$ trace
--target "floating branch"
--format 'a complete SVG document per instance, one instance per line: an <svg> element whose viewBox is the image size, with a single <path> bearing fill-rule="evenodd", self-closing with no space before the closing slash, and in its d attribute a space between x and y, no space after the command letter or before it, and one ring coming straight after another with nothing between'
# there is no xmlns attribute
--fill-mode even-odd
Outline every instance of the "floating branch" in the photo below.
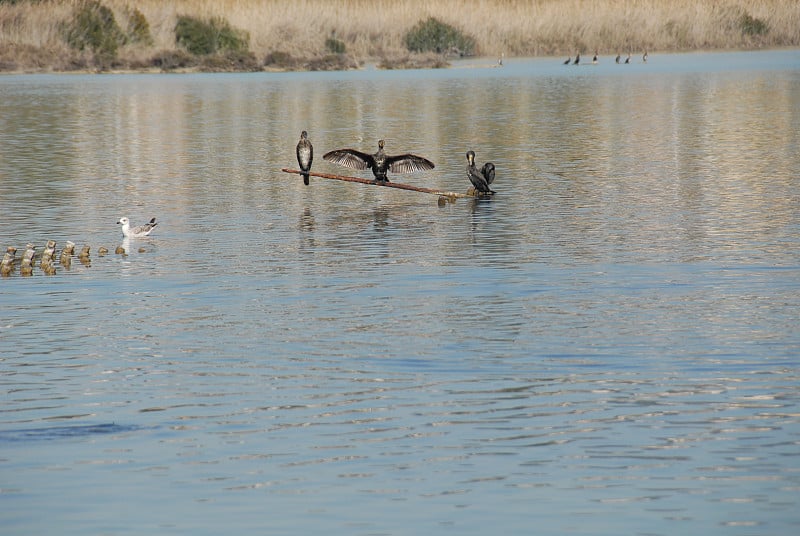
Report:
<svg viewBox="0 0 800 536"><path fill-rule="evenodd" d="M467 194L454 192L443 191L394 182L379 182L369 179L314 172L310 171L308 174L315 177L342 181L394 188L436 195L454 200L457 198L470 198L475 196ZM297 174L301 174L301 171L292 169L282 168L282 172Z"/></svg>

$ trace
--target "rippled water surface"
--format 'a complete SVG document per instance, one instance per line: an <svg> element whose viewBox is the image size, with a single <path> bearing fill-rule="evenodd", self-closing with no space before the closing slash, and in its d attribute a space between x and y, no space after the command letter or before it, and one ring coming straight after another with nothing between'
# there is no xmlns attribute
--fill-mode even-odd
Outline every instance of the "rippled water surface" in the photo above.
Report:
<svg viewBox="0 0 800 536"><path fill-rule="evenodd" d="M497 69L478 59L435 71L196 75L0 76L0 247L73 241L91 246L91 263L25 277L17 270L0 281L0 523L3 534L658 534L789 535L800 531L800 52L651 55L647 64L562 66L558 59L512 60ZM296 168L294 148L301 130L309 130L317 172L370 176L322 161L324 151L347 146L371 152L383 137L389 153L414 152L435 161L434 171L393 177L393 181L464 192L466 149L497 165L496 197L438 205L434 195L313 178L309 187L280 168ZM156 215L160 224L150 238L122 243L117 220L125 214L138 224Z"/></svg>

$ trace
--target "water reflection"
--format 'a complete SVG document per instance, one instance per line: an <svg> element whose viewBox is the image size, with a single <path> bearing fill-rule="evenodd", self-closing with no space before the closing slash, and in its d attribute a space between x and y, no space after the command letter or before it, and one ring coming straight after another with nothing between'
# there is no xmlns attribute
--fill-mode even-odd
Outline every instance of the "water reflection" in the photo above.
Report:
<svg viewBox="0 0 800 536"><path fill-rule="evenodd" d="M543 533L647 534L791 532L796 504L797 371L800 244L797 75L780 51L761 54L688 56L656 56L623 72L604 64L565 70L544 60L506 62L502 69L458 67L444 71L211 75L3 77L0 124L0 245L72 241L93 246L90 265L75 262L56 277L2 278L0 382L6 396L0 412L4 508L0 520L11 533L106 533L324 530L339 533L530 531L532 518ZM372 147L378 138L433 159L434 171L402 177L404 183L465 191L464 154L469 147L497 165L496 196L438 206L434 196L314 179L309 187L279 168L294 167L296 135L307 129L319 153L341 146ZM116 222L123 214L135 221L158 217L158 232L144 240L121 240ZM100 246L124 247L126 254L94 255ZM339 173L320 159L313 170ZM739 57L747 68L716 60Z"/></svg>

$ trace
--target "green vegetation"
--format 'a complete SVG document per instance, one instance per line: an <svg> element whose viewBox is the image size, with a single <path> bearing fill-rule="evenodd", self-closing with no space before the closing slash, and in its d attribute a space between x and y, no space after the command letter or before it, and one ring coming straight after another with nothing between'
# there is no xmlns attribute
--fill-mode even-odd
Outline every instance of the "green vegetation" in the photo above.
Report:
<svg viewBox="0 0 800 536"><path fill-rule="evenodd" d="M119 47L127 42L127 38L125 34L117 23L112 11L97 0L84 0L75 7L72 20L66 27L65 34L66 41L71 47L82 51L88 49L92 51L100 64L104 65L116 59Z"/></svg>
<svg viewBox="0 0 800 536"><path fill-rule="evenodd" d="M332 36L325 40L325 47L328 52L332 54L344 54L346 51L346 47L344 42Z"/></svg>
<svg viewBox="0 0 800 536"><path fill-rule="evenodd" d="M446 66L448 57L478 55L500 57L590 54L595 50L604 55L648 50L652 53L709 49L745 49L800 45L800 2L796 0L719 0L700 2L693 0L486 0L465 4L465 0L342 0L330 3L317 0L169 0L0 0L0 71L34 72L119 69L209 70L214 69L338 69L373 63L383 68L417 68Z"/></svg>
<svg viewBox="0 0 800 536"><path fill-rule="evenodd" d="M228 22L221 18L217 17L205 20L189 16L183 15L178 17L175 29L176 43L183 47L192 54L199 55L210 55L221 51L236 52L247 52L249 45L249 33L233 28Z"/></svg>
<svg viewBox="0 0 800 536"><path fill-rule="evenodd" d="M135 43L139 43L146 46L152 46L154 41L151 33L149 23L144 15L136 8L128 9L128 35L131 42Z"/></svg>
<svg viewBox="0 0 800 536"><path fill-rule="evenodd" d="M428 19L417 24L406 33L404 40L409 52L434 52L439 54L456 53L461 56L474 55L476 48L475 38L465 34L449 24L444 23L433 17L429 17Z"/></svg>
<svg viewBox="0 0 800 536"><path fill-rule="evenodd" d="M739 24L743 34L751 36L757 36L766 35L769 30L767 23L760 19L753 17L748 13L744 11L739 20Z"/></svg>

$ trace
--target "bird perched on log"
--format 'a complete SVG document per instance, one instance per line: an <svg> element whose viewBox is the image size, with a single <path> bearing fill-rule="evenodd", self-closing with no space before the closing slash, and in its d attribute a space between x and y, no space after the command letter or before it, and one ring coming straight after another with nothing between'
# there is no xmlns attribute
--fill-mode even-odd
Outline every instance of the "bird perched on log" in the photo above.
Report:
<svg viewBox="0 0 800 536"><path fill-rule="evenodd" d="M474 151L470 150L466 152L467 166L466 170L468 178L477 192L486 195L490 195L496 193L488 187L494 181L495 175L495 166L491 163L486 163L479 171L474 164L475 155Z"/></svg>
<svg viewBox="0 0 800 536"><path fill-rule="evenodd" d="M434 169L434 163L423 157L411 154L405 154L393 156L387 155L384 151L385 140L378 140L378 150L373 156L353 149L340 149L331 151L323 155L323 159L350 168L360 170L371 168L376 182L390 182L386 176L388 170L394 173L409 173L417 171Z"/></svg>
<svg viewBox="0 0 800 536"><path fill-rule="evenodd" d="M122 225L122 232L124 237L137 238L148 236L156 225L157 225L155 216L148 223L141 226L134 227L130 227L129 219L127 217L123 217L116 223Z"/></svg>
<svg viewBox="0 0 800 536"><path fill-rule="evenodd" d="M296 154L298 163L301 170L305 173L301 173L305 185L309 185L309 176L308 172L311 167L313 159L313 147L307 136L307 131L303 130L301 133L300 139L296 147Z"/></svg>

